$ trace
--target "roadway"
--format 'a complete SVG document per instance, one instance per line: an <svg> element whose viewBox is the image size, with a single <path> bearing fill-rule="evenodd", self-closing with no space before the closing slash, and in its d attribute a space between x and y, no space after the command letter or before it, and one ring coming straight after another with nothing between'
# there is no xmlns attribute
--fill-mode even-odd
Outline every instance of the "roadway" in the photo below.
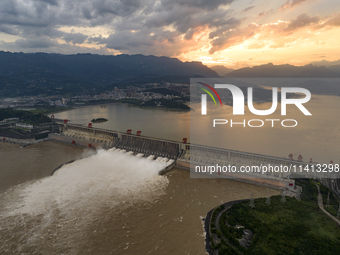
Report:
<svg viewBox="0 0 340 255"><path fill-rule="evenodd" d="M329 212L324 209L322 195L321 196L319 185L318 185L313 181L317 187L318 191L318 203L319 207L326 215L332 219L337 223L340 225L340 220L334 216L329 213Z"/></svg>

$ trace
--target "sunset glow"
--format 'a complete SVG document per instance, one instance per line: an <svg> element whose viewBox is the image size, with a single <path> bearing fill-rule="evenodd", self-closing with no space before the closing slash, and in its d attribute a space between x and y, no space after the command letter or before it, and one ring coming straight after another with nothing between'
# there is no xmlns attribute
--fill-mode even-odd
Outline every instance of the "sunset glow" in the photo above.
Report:
<svg viewBox="0 0 340 255"><path fill-rule="evenodd" d="M183 61L200 61L207 65L223 65L233 68L237 68L268 63L281 64L304 65L320 60L335 61L340 59L339 41L340 23L340 2L335 0L285 0L275 1L253 0L249 1L217 0L208 2L185 0L173 2L169 0L153 1L143 0L132 3L128 1L91 1L91 3L80 1L49 0L29 1L17 0L15 1L1 1L0 6L0 50L30 52L51 52L68 54L85 53L108 54L139 54L176 57Z"/></svg>

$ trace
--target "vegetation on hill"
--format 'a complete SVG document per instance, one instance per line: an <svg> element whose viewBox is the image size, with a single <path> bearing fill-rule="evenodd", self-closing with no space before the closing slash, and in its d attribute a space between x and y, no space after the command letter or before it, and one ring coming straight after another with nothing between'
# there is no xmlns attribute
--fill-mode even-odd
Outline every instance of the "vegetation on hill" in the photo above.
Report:
<svg viewBox="0 0 340 255"><path fill-rule="evenodd" d="M144 92L151 92L160 94L165 95L181 96L181 93L173 90L170 90L166 88L156 88L152 89L148 89L143 91Z"/></svg>
<svg viewBox="0 0 340 255"><path fill-rule="evenodd" d="M13 53L0 51L0 97L6 97L29 96L41 94L46 95L72 95L86 93L86 94L102 92L108 89L116 87L137 86L140 84L166 82L181 82L190 83L189 77L200 75L207 77L218 77L217 73L204 65L200 62L183 62L174 58L137 55L127 55L123 54L115 56L84 54L68 55L40 53L29 54L25 53Z"/></svg>
<svg viewBox="0 0 340 255"><path fill-rule="evenodd" d="M122 103L127 103L129 104L138 106L143 107L157 107L170 109L185 110L190 110L190 107L183 103L183 101L179 99L174 98L169 100L165 99L154 99L144 102L142 100L132 99L122 99L118 101Z"/></svg>
<svg viewBox="0 0 340 255"><path fill-rule="evenodd" d="M248 201L242 202L234 205L221 216L220 221L221 231L217 230L213 224L210 225L214 232L219 236L224 236L227 241L222 238L222 242L215 244L212 238L212 247L219 250L219 254L325 254L339 254L340 246L340 230L336 223L325 215L319 208L317 202L317 189L315 185L311 180L304 179L302 180L297 180L297 184L303 187L303 191L300 202L296 198L286 197L286 203L281 202L281 196L272 196L270 205L265 204L266 198L254 199L255 208L251 208ZM254 234L248 249L241 246L238 240L242 238L243 232L234 227L237 225L244 226L245 229L250 229Z"/></svg>
<svg viewBox="0 0 340 255"><path fill-rule="evenodd" d="M75 108L70 107L66 107L50 106L46 106L42 107L37 107L33 110L28 110L31 112L35 114L39 114L40 113L46 115L48 114L62 112L74 109Z"/></svg>
<svg viewBox="0 0 340 255"><path fill-rule="evenodd" d="M324 208L330 213L334 216L337 216L338 211L339 207L339 203L336 198L332 191L331 191L326 187L322 185L318 185L320 186L320 192L322 196L323 200ZM327 207L327 203L328 193L329 195L329 203Z"/></svg>
<svg viewBox="0 0 340 255"><path fill-rule="evenodd" d="M110 90L114 89L116 87L121 89L125 89L129 86L138 86L136 87L143 86L152 88L154 87L153 83L161 84L165 84L166 82L182 84L190 84L190 78L203 78L203 76L199 75L195 75L191 76L187 75L165 75L149 74L145 74L143 75L132 77L126 77L122 80L116 80L114 81L110 84L105 87L105 89Z"/></svg>
<svg viewBox="0 0 340 255"><path fill-rule="evenodd" d="M50 118L45 115L41 113L38 113L36 114L29 111L16 110L12 109L0 109L0 121L1 121L8 118L14 118L16 117L20 119L20 121L22 121L28 124L37 125L41 123L44 123L51 122Z"/></svg>
<svg viewBox="0 0 340 255"><path fill-rule="evenodd" d="M156 105L163 108L173 109L190 110L190 107L186 105L181 101L177 99L169 99L171 100L163 99L153 99L144 103L143 106L148 107L153 107Z"/></svg>

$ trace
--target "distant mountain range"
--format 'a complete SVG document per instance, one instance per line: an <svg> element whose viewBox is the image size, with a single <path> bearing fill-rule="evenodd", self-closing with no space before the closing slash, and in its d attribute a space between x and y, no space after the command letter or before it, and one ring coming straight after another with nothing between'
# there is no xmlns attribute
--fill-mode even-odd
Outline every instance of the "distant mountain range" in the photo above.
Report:
<svg viewBox="0 0 340 255"><path fill-rule="evenodd" d="M224 77L243 78L340 78L340 68L335 66L327 66L329 67L321 66L308 65L302 66L295 66L287 64L285 65L274 65L271 63L266 64L258 66L242 68L231 72L224 75Z"/></svg>
<svg viewBox="0 0 340 255"><path fill-rule="evenodd" d="M54 94L77 93L87 92L108 86L112 87L112 84L118 85L128 82L141 80L149 82L164 81L181 81L186 83L190 83L190 77L196 76L207 77L220 77L217 73L200 62L183 62L175 58L138 55L125 55L125 54L114 56L86 54L66 55L58 54L36 53L13 53L0 51L0 97L6 97L26 95L34 95L41 93Z"/></svg>
<svg viewBox="0 0 340 255"><path fill-rule="evenodd" d="M225 67L226 66L220 65L216 65L208 67L213 70L219 75L223 77L225 75L233 71L234 71L234 69Z"/></svg>
<svg viewBox="0 0 340 255"><path fill-rule="evenodd" d="M0 51L0 98L42 94L47 95L70 95L86 93L98 93L115 87L138 86L149 83L160 83L169 82L189 84L190 78L197 77L217 78L222 76L228 78L340 78L340 66L337 61L331 62L325 61L317 62L313 65L298 66L288 65L278 65L268 64L234 70L221 65L213 66L209 68L200 62L183 62L175 58L138 55L104 55L82 54L70 55L39 53L13 53ZM338 93L339 87L337 83L330 83L322 88L319 82L312 82L314 90L326 94ZM325 67L320 64L327 64ZM322 92L323 88L327 91Z"/></svg>
<svg viewBox="0 0 340 255"><path fill-rule="evenodd" d="M335 78L340 78L340 65L335 63L339 61L330 62L324 61L317 64L326 63L332 63L334 65L320 66L310 64L305 66L281 65L274 65L271 63L263 65L243 68L229 72L223 76L229 79L233 78L236 79L240 79L241 81L259 85L259 86L278 87L290 87L288 86L307 88L312 94L327 95L333 95L340 96L340 80ZM237 83L231 83L239 86ZM263 91L259 91L259 93L263 93Z"/></svg>
<svg viewBox="0 0 340 255"><path fill-rule="evenodd" d="M316 61L309 63L316 66L326 66L326 67L334 65L338 65L340 64L340 60L330 61L324 60L320 60L322 61Z"/></svg>

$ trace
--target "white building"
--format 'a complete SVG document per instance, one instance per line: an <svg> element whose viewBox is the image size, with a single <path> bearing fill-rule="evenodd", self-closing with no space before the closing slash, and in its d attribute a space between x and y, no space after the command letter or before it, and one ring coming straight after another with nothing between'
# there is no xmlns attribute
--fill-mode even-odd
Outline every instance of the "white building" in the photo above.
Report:
<svg viewBox="0 0 340 255"><path fill-rule="evenodd" d="M28 129L33 129L33 125L28 124L24 123L16 123L16 127L18 127Z"/></svg>

